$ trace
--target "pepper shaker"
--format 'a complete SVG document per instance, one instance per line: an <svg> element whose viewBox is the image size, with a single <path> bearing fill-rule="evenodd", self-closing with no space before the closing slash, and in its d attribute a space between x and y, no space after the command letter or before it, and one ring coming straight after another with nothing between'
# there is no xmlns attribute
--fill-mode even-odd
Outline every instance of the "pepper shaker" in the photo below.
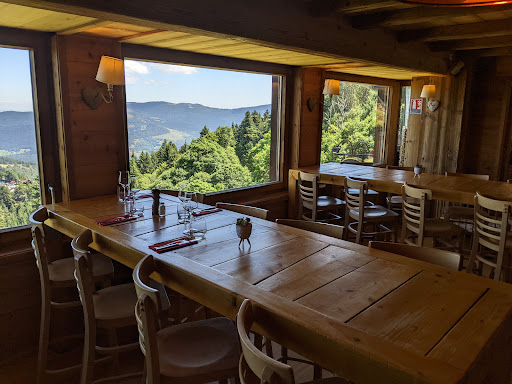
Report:
<svg viewBox="0 0 512 384"><path fill-rule="evenodd" d="M153 198L152 211L152 215L155 216L159 216L160 195L160 190L158 189L153 189L152 192Z"/></svg>

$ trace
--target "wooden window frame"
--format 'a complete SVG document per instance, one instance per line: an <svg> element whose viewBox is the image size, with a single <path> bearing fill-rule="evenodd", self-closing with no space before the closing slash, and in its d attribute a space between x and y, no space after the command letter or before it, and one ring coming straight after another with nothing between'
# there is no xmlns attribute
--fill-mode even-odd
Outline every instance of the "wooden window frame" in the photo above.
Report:
<svg viewBox="0 0 512 384"><path fill-rule="evenodd" d="M219 197L224 196L235 199L252 192L269 192L287 188L289 161L286 155L288 151L289 142L285 138L289 131L291 107L288 95L290 95L292 73L293 67L284 65L210 55L205 54L122 43L122 58L126 59L205 68L223 70L229 70L252 73L264 74L273 76L272 86L273 90L272 105L272 117L276 112L280 119L279 125L276 119L272 118L271 138L271 168L279 176L278 180L256 185L209 193L206 196ZM276 154L274 159L278 159L278 164L272 162L272 154ZM279 87L281 91L275 93L275 87ZM275 80L278 75L282 81Z"/></svg>
<svg viewBox="0 0 512 384"><path fill-rule="evenodd" d="M51 198L48 186L50 185L54 187L56 201L61 201L60 174L58 152L58 145L56 129L56 113L54 101L54 88L52 66L51 41L52 33L37 32L12 28L0 27L0 46L7 48L30 49L30 58L34 112L35 129L42 204L50 203ZM26 228L26 226L7 228L0 230L0 234L12 235L13 231Z"/></svg>
<svg viewBox="0 0 512 384"><path fill-rule="evenodd" d="M325 76L326 79L334 79L338 81L390 87L389 104L389 109L387 115L387 129L385 143L384 163L388 165L393 165L394 161L394 154L396 146L398 134L398 127L400 108L401 85L402 86L404 81L365 76L355 75L337 72L326 71Z"/></svg>

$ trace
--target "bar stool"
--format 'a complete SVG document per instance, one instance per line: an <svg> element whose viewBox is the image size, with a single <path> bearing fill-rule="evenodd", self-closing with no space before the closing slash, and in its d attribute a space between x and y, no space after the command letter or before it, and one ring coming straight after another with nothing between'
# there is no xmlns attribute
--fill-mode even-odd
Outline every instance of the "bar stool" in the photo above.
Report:
<svg viewBox="0 0 512 384"><path fill-rule="evenodd" d="M93 241L91 230L85 230L72 241L75 265L75 276L84 313L85 333L81 380L81 384L89 384L99 382L109 382L142 375L142 372L119 375L94 381L94 364L101 361L112 361L114 371L118 371L119 359L119 353L126 352L139 349L137 342L118 346L117 337L117 332L119 328L136 325L134 310L137 299L134 285L132 283L118 285L96 290L92 274L93 262L88 247ZM111 346L97 346L97 328L104 328L109 332ZM96 353L107 356L96 360Z"/></svg>
<svg viewBox="0 0 512 384"><path fill-rule="evenodd" d="M274 359L266 355L257 348L250 340L249 333L251 327L255 320L255 314L250 301L246 298L240 307L237 316L237 328L241 343L243 353L240 362L239 372L241 384L248 384L268 383L277 384L295 384L294 372L291 366ZM331 377L312 381L303 384L350 384L350 382L340 377ZM290 360L294 360L309 364L310 362L304 360L287 358Z"/></svg>
<svg viewBox="0 0 512 384"><path fill-rule="evenodd" d="M463 229L447 220L443 219L430 218L426 218L427 202L432 199L432 191L426 189L422 189L403 184L402 189L403 209L401 242L411 245L424 246L424 237L431 237L448 247L456 249L460 251ZM441 238L442 237L451 238L455 236L458 240L458 245L457 247ZM410 236L407 231L411 232Z"/></svg>
<svg viewBox="0 0 512 384"><path fill-rule="evenodd" d="M326 222L332 222L340 220L341 217L331 211L339 212L337 211L346 203L342 200L331 196L318 196L318 175L308 173L300 171L298 179L299 195L299 216L302 220ZM318 217L322 214L327 214L324 218ZM305 207L310 212L304 212Z"/></svg>
<svg viewBox="0 0 512 384"><path fill-rule="evenodd" d="M501 201L485 197L477 193L474 200L475 221L474 225L473 244L467 268L468 273L474 272L475 262L479 261L478 273L482 275L482 266L486 265L492 268L490 277L496 280L511 282L510 276L502 276L504 268L511 269L510 260L504 260L509 257L512 246L512 238L509 231L511 225L510 221L511 217L511 203L507 201Z"/></svg>
<svg viewBox="0 0 512 384"><path fill-rule="evenodd" d="M398 214L379 205L367 205L366 199L368 188L367 182L361 181L346 177L344 182L345 186L345 196L346 200L345 219L344 226L346 230L356 235L355 243L360 243L364 237L376 238L390 233L394 239L394 231L384 225L388 223L392 224L398 219ZM372 233L364 230L365 225L372 225L374 228ZM358 189L358 194L352 194L351 190ZM350 219L356 220L350 224Z"/></svg>
<svg viewBox="0 0 512 384"><path fill-rule="evenodd" d="M30 216L33 247L40 278L42 301L39 344L37 371L37 383L47 383L47 377L59 375L59 376L72 374L80 369L81 364L79 364L56 370L47 369L48 351L50 343L50 328L52 313L54 309L68 309L81 307L80 301L56 302L52 300L52 292L57 288L71 289L76 293L76 282L74 276L74 262L73 258L56 259L52 254L50 245L51 241L51 232L47 231L44 223L49 217L47 209L42 206ZM90 255L93 260L93 271L94 281L98 283L109 283L114 273L111 259L99 253L95 253ZM83 334L74 336L82 338ZM55 338L52 342L59 341Z"/></svg>
<svg viewBox="0 0 512 384"><path fill-rule="evenodd" d="M232 321L224 317L196 321L165 327L158 321L157 314L161 306L161 302L155 289L151 288L149 284L149 277L155 270L154 258L148 255L140 261L134 269L133 276L138 298L135 311L139 333L140 347L146 359L146 383L158 384L163 383L188 383L193 384L208 383L212 381L221 381L238 377L238 364L240 357L240 349L235 327Z"/></svg>

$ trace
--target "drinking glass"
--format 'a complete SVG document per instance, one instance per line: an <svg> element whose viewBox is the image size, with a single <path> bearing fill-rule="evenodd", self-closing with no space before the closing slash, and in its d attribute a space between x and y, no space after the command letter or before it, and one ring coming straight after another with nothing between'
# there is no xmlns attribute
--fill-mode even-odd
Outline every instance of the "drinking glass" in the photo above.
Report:
<svg viewBox="0 0 512 384"><path fill-rule="evenodd" d="M197 239L203 239L206 237L207 227L205 218L197 217L193 216L190 225L190 235L196 238Z"/></svg>
<svg viewBox="0 0 512 384"><path fill-rule="evenodd" d="M186 183L179 185L180 189L178 194L178 198L184 203L185 203L187 198L186 193L189 192L190 188L190 184Z"/></svg>
<svg viewBox="0 0 512 384"><path fill-rule="evenodd" d="M181 224L183 224L189 221L190 217L190 213L189 212L183 204L178 204L177 207L178 222Z"/></svg>
<svg viewBox="0 0 512 384"><path fill-rule="evenodd" d="M130 180L130 175L128 171L119 171L119 175L118 180L119 184L122 188L123 203L125 201L129 194Z"/></svg>
<svg viewBox="0 0 512 384"><path fill-rule="evenodd" d="M185 200L187 201L189 210L192 211L197 208L198 208L197 193L193 191L186 191L185 194Z"/></svg>

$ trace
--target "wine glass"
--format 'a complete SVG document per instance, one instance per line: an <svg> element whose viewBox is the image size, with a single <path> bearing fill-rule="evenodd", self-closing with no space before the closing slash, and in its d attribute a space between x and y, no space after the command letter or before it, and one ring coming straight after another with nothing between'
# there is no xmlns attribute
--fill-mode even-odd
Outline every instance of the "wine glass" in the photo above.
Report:
<svg viewBox="0 0 512 384"><path fill-rule="evenodd" d="M190 189L190 184L186 183L179 185L180 189L178 194L178 198L180 199L183 204L185 204L187 200L186 194Z"/></svg>

